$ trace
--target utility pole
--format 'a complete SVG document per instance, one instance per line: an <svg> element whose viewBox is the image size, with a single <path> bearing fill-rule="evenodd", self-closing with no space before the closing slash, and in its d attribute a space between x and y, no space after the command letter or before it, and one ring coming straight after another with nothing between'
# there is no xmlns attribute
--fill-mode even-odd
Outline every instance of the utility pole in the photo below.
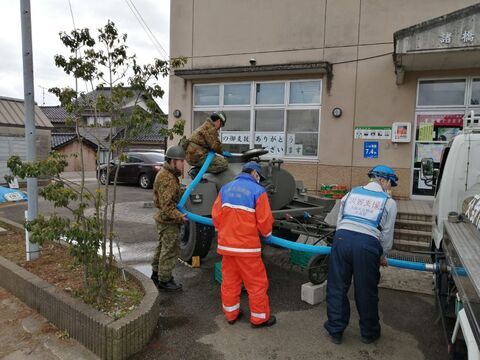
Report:
<svg viewBox="0 0 480 360"><path fill-rule="evenodd" d="M35 106L34 97L33 57L31 22L31 15L30 0L20 0L21 14L22 49L23 61L24 97L24 102L25 116L24 120L25 124L25 138L27 150L27 161L32 162L36 160L36 136L34 106ZM27 178L27 189L28 201L27 222L36 218L38 211L38 178ZM27 261L33 260L39 257L39 246L29 242L28 232L26 232L26 253Z"/></svg>

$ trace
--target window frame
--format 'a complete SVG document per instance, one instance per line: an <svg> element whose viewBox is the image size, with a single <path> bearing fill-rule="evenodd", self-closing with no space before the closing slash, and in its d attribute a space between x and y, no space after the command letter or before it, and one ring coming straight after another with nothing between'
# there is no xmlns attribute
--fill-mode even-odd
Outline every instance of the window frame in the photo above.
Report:
<svg viewBox="0 0 480 360"><path fill-rule="evenodd" d="M221 106L226 110L232 107L250 107L251 103L252 86L252 82L227 82L223 83L220 83L221 95ZM249 104L225 104L225 85L250 85L250 89Z"/></svg>
<svg viewBox="0 0 480 360"><path fill-rule="evenodd" d="M307 106L321 106L322 104L322 82L320 78L320 80L314 79L301 79L297 80L291 80L289 81L288 92L288 97L286 98L287 102L287 105L292 106L298 106L302 107ZM320 81L320 85L319 102L317 103L290 103L290 93L291 83L309 82L313 82L314 81Z"/></svg>
<svg viewBox="0 0 480 360"><path fill-rule="evenodd" d="M192 105L190 126L192 133L195 128L194 124L195 112L201 111L205 112L224 111L250 111L250 128L248 132L250 136L250 141L249 148L255 147L255 138L256 110L283 110L283 133L285 142L287 138L287 116L289 110L314 110L318 111L318 132L305 132L303 131L297 132L303 134L317 134L317 156L292 156L286 154L286 147L282 156L276 156L267 154L264 158L280 158L284 160L297 161L304 161L311 162L320 160L320 142L321 124L322 106L323 78L303 78L301 79L275 80L243 81L234 82L192 83ZM319 103L290 103L290 88L292 83L305 82L312 82L317 80L320 84ZM283 104L256 104L257 97L256 94L257 84L271 84L274 83L284 83L284 99ZM241 105L224 105L224 97L225 85L241 85L243 84L250 84L250 103ZM195 93L195 87L202 86L219 86L219 105L194 105Z"/></svg>
<svg viewBox="0 0 480 360"><path fill-rule="evenodd" d="M469 102L471 97L469 94L471 94L471 91L469 91L469 77L463 76L465 77L459 76L458 77L454 76L455 77L441 77L425 78L425 77L417 79L416 96L416 102L415 100L416 109L435 109L433 108L440 109L444 109L465 108L467 105L467 98ZM464 80L465 82L464 101L462 105L419 105L418 100L419 102L420 90L420 83L423 81L450 81L452 80Z"/></svg>
<svg viewBox="0 0 480 360"><path fill-rule="evenodd" d="M195 100L195 89L196 87L205 86L219 86L219 104L216 106L220 106L223 102L223 94L221 86L220 88L221 83L199 83L197 84L193 84L192 93L192 107L204 108L205 107L214 107L217 105L206 104L208 105L196 105L194 104Z"/></svg>
<svg viewBox="0 0 480 360"><path fill-rule="evenodd" d="M478 82L480 85L480 76L470 76L468 82L469 89L468 102L466 106L467 110L471 108L477 109L480 108L480 103L478 104L471 104L473 89L473 84L474 82Z"/></svg>

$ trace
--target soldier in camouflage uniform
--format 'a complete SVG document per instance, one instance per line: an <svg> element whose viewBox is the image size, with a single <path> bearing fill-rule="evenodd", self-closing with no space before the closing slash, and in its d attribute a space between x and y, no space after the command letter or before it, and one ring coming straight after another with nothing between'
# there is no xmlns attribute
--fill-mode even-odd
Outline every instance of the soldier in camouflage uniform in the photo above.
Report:
<svg viewBox="0 0 480 360"><path fill-rule="evenodd" d="M226 120L226 115L222 112L214 112L201 126L194 131L190 138L186 151L186 159L189 165L201 168L207 156L209 151L213 151L219 154L223 154L222 145L220 141L218 132L221 127L225 126ZM207 172L217 174L223 172L228 168L228 161L223 157L219 155L216 155L207 170Z"/></svg>
<svg viewBox="0 0 480 360"><path fill-rule="evenodd" d="M183 173L185 155L184 151L179 145L168 147L165 156L165 162L162 169L157 174L154 183L154 203L158 210L154 217L157 224L159 239L158 245L152 263L152 274L151 278L159 290L176 291L182 290L182 285L175 282L172 275L172 272L175 266L179 251L179 244L180 226L186 219L186 215L177 210L176 206L182 194L180 186L179 178Z"/></svg>

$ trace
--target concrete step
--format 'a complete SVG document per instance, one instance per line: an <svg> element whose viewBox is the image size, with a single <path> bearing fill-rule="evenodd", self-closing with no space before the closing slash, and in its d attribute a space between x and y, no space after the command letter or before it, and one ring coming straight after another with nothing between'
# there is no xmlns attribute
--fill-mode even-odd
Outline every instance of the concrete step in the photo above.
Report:
<svg viewBox="0 0 480 360"><path fill-rule="evenodd" d="M399 239L394 239L393 249L396 250L408 252L417 251L429 251L430 249L430 243L425 242L421 241L415 241Z"/></svg>
<svg viewBox="0 0 480 360"><path fill-rule="evenodd" d="M417 213L405 212L399 211L397 214L397 220L411 220L420 221L431 222L433 218L431 214L421 213Z"/></svg>
<svg viewBox="0 0 480 360"><path fill-rule="evenodd" d="M394 237L395 239L404 240L414 241L425 242L429 244L430 244L432 236L432 232L430 231L423 231L404 229L397 229L397 227L394 231Z"/></svg>
<svg viewBox="0 0 480 360"><path fill-rule="evenodd" d="M430 264L432 263L432 259L430 254L422 254L396 250L391 250L388 254L388 258L390 259L394 259L407 261L420 262Z"/></svg>
<svg viewBox="0 0 480 360"><path fill-rule="evenodd" d="M432 230L432 223L428 221L412 220L401 219L397 219L395 225L395 229L404 229L411 230L424 231L431 232Z"/></svg>

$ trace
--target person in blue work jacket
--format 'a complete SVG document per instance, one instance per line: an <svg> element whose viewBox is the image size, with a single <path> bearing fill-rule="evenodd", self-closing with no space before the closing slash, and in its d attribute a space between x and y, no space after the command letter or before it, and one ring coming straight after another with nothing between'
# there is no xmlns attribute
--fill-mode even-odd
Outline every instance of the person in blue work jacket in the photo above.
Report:
<svg viewBox="0 0 480 360"><path fill-rule="evenodd" d="M350 304L347 294L349 290L353 275L355 290L355 301L360 320L359 321L362 342L366 344L372 343L380 337L381 333L378 311L378 284L380 277L379 265L386 266L387 262L386 256L393 243L394 226L397 213L396 203L388 193L391 187L397 186L398 178L393 169L384 165L379 165L371 169L367 174L371 180L366 186L355 187L346 195L342 199L330 258L327 285L327 320L324 325L330 336L331 341L336 344L341 344L343 333L349 322L350 314Z"/></svg>

